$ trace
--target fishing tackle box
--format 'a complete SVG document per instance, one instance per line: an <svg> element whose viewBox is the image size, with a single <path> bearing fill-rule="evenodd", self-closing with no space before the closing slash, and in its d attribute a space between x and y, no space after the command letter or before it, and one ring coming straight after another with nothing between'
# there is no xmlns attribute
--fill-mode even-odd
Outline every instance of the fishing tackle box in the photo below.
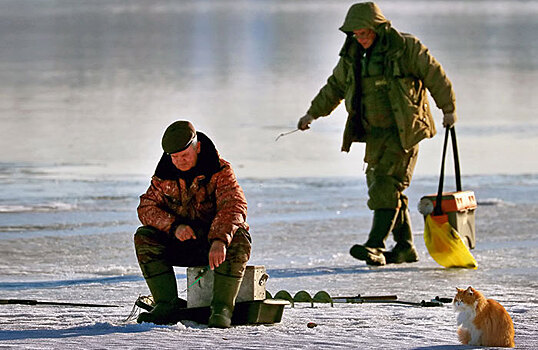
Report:
<svg viewBox="0 0 538 350"><path fill-rule="evenodd" d="M211 303L213 292L214 271L210 270L204 273L206 267L187 267L187 286L191 286L187 290L187 308L209 306ZM236 302L240 302L260 300L264 300L266 296L266 282L269 277L264 266L247 266L237 297ZM201 276L197 283L196 281Z"/></svg>
<svg viewBox="0 0 538 350"><path fill-rule="evenodd" d="M458 191L454 192L442 192L441 206L443 213L447 214L449 223L459 234L469 249L474 249L476 244L475 235L475 211L477 207L476 199L473 191ZM420 199L419 206L421 213L425 216L433 211L437 202L437 194L425 195Z"/></svg>
<svg viewBox="0 0 538 350"><path fill-rule="evenodd" d="M264 266L247 266L238 295L232 319L232 325L267 324L272 324L280 322L283 314L284 307L290 303L286 300L270 299L266 299L266 282L269 277ZM190 286L187 290L187 307L178 311L176 316L178 320L191 320L203 324L207 324L210 314L210 307L213 291L214 272L211 270L205 272L206 267L189 267L187 270L187 285Z"/></svg>
<svg viewBox="0 0 538 350"><path fill-rule="evenodd" d="M455 229L469 249L475 248L475 211L477 207L477 203L474 192L469 190L463 191L462 189L460 168L455 127L446 128L444 141L438 192L434 194L423 196L419 202L418 207L419 211L425 217L430 214L435 215L439 215L444 214L448 216L448 221L451 227ZM446 157L449 134L451 136L455 171L456 191L452 192L443 192L445 160ZM440 200L441 203L436 203Z"/></svg>

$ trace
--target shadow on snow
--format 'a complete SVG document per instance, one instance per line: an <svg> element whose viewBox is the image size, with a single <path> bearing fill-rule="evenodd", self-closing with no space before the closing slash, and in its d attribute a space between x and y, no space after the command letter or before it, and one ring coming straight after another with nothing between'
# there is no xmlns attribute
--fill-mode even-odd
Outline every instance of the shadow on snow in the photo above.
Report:
<svg viewBox="0 0 538 350"><path fill-rule="evenodd" d="M107 323L98 323L91 326L85 326L62 329L55 329L13 330L0 330L0 340L14 340L37 339L50 339L67 338L83 336L99 336L117 333L136 333L147 332L154 328L161 328L165 326L158 326L145 323L141 325L136 325L130 324L122 326L114 325Z"/></svg>

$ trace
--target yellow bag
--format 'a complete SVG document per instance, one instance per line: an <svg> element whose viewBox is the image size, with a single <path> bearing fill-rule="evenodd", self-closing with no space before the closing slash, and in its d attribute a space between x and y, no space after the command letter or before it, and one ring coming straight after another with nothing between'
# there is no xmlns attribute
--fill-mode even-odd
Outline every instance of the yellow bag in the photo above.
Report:
<svg viewBox="0 0 538 350"><path fill-rule="evenodd" d="M425 216L424 237L425 243L429 253L436 262L445 267L460 267L476 269L478 266L476 261L465 244L457 230L449 222L449 218L446 212L455 212L468 209L473 210L473 215L468 215L472 220L472 229L467 232L466 238L470 236L470 247L474 247L474 211L476 204L474 193L469 191L463 192L462 190L455 130L454 127L447 127L445 134L438 191L437 196L427 196L422 199L426 199L426 203L431 203L430 199L435 203L435 207L421 206L419 203L419 210ZM450 198L443 202L443 193L444 171L449 132L451 132L454 159L456 184L457 192L448 193Z"/></svg>
<svg viewBox="0 0 538 350"><path fill-rule="evenodd" d="M428 214L425 219L424 236L425 243L429 253L436 262L445 267L461 267L477 269L478 266L476 261L472 255L457 231L448 223L448 215L444 215L432 216L432 214Z"/></svg>

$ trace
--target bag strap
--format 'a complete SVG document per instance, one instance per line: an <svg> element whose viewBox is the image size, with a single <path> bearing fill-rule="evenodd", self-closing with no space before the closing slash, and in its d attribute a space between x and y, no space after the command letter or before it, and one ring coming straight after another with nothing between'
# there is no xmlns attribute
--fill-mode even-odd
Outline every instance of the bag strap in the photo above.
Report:
<svg viewBox="0 0 538 350"><path fill-rule="evenodd" d="M456 187L457 191L462 191L461 180L460 167L459 160L456 137L455 128L451 127L452 128L446 128L443 149L441 167L439 183L438 191L436 199L436 205L434 209L434 216L441 215L443 214L442 209L442 196L444 180L444 175L445 161L447 149L449 130L451 135L453 152L455 169L455 173Z"/></svg>

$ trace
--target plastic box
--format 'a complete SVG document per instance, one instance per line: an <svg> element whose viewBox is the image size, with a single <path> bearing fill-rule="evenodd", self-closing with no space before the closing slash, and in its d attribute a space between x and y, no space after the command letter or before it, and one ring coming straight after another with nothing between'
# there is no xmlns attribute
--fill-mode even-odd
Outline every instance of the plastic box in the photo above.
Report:
<svg viewBox="0 0 538 350"><path fill-rule="evenodd" d="M460 235L466 245L471 249L475 248L475 211L477 207L476 199L473 191L460 191L456 192L443 192L441 206L443 213L447 214L449 223ZM437 194L431 194L421 198L419 205L419 211L425 216L433 212L437 199Z"/></svg>
<svg viewBox="0 0 538 350"><path fill-rule="evenodd" d="M236 301L238 303L251 301L264 300L266 296L266 283L268 276L264 266L247 266L239 292ZM187 289L187 307L189 308L210 306L213 293L214 272L210 270L204 274L202 278L191 287ZM200 272L206 267L187 267L187 286L191 286L199 276Z"/></svg>

